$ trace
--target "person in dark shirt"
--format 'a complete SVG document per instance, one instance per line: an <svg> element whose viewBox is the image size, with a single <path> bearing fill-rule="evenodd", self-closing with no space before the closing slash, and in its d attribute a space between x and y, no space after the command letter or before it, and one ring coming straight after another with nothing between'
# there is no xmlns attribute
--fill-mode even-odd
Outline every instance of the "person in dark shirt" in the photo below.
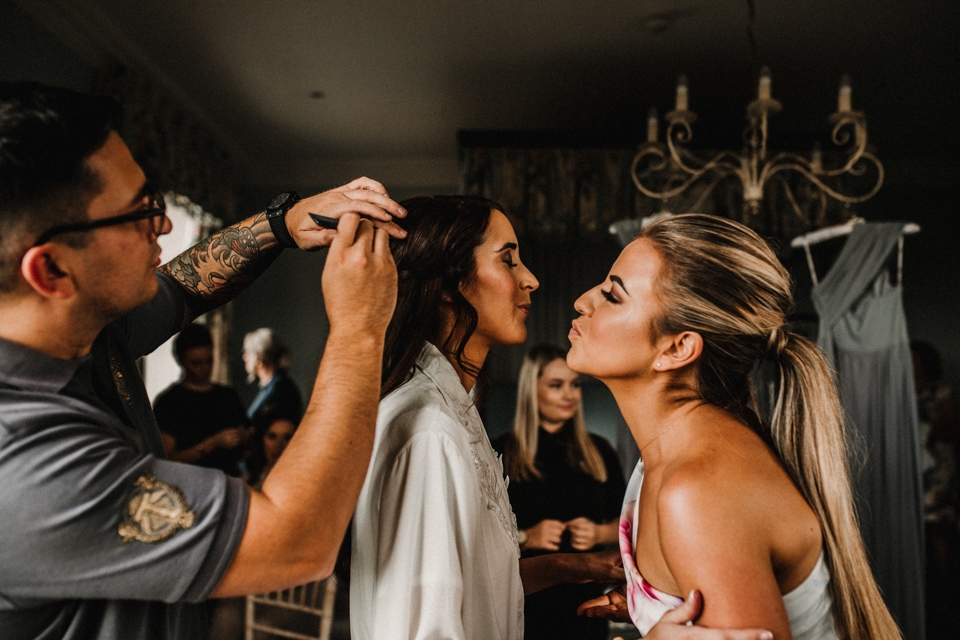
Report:
<svg viewBox="0 0 960 640"><path fill-rule="evenodd" d="M564 350L552 345L540 345L530 350L524 360L519 377L517 407L512 431L498 438L493 444L503 455L505 470L510 478L508 490L517 521L521 552L526 557L553 552L591 551L617 542L617 521L625 488L623 476L615 451L605 439L587 432L583 418L580 376L566 366ZM527 597L525 608L525 639L544 638L606 639L607 623L605 619L579 617L576 613L579 604L604 592L603 585L559 585Z"/></svg>
<svg viewBox="0 0 960 640"><path fill-rule="evenodd" d="M173 460L221 470L232 476L242 476L245 445L249 439L249 424L240 397L234 388L212 383L213 341L208 328L199 324L191 324L184 328L174 341L174 353L183 373L182 380L163 391L154 401L154 410L168 457Z"/></svg>

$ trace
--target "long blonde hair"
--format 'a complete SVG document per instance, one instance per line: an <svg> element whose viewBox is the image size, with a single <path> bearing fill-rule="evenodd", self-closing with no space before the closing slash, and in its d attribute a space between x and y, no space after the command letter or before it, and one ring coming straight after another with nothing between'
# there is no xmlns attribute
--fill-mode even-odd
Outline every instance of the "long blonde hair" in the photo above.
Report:
<svg viewBox="0 0 960 640"><path fill-rule="evenodd" d="M535 463L538 445L540 418L537 390L538 381L546 366L557 359L565 360L566 351L553 345L544 344L533 347L525 356L519 373L516 409L511 437L507 438L504 451L505 472L516 481L525 481L542 477ZM603 459L586 429L581 401L572 417L562 428L570 429L572 437L568 445L567 455L571 466L577 467L601 483L606 482L608 475Z"/></svg>
<svg viewBox="0 0 960 640"><path fill-rule="evenodd" d="M659 283L662 309L654 328L659 335L671 335L687 330L699 332L705 344L697 365L696 391L700 398L736 414L768 441L820 522L830 574L835 626L840 637L861 640L901 638L900 631L884 603L868 563L855 512L848 465L843 411L830 371L820 350L811 341L790 331L784 322L792 304L790 276L766 242L749 228L727 219L708 215L690 214L668 217L648 226L639 236L652 242L663 262ZM751 375L760 360L772 361L777 367L775 394L769 416L764 420L751 390Z"/></svg>

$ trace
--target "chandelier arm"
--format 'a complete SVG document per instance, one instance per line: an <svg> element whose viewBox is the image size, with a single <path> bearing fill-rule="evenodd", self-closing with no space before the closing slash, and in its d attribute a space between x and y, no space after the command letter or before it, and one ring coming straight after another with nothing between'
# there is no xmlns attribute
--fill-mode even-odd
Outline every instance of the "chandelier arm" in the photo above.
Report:
<svg viewBox="0 0 960 640"><path fill-rule="evenodd" d="M652 198L668 199L680 194L706 174L713 172L718 172L718 179L730 174L739 175L743 181L742 169L724 160L724 156L729 154L724 152L716 156L699 169L693 168L683 164L678 157L674 156L679 168L689 175L680 185L672 189L661 191L656 191L647 187L643 184L637 171L637 167L642 159L651 156L662 158L659 164L651 167L652 171L663 169L666 162L666 156L662 148L654 145L644 146L638 151L631 165L631 176L636 187L645 195ZM672 147L671 152L675 153Z"/></svg>
<svg viewBox="0 0 960 640"><path fill-rule="evenodd" d="M657 157L656 164L651 164L648 170L656 171L660 171L667 168L667 155L662 145L658 143L648 143L641 146L634 158L631 167L631 172L636 173L636 169L642 159L649 157Z"/></svg>
<svg viewBox="0 0 960 640"><path fill-rule="evenodd" d="M849 114L835 114L831 119L836 122L831 134L831 140L835 146L840 147L848 145L851 139L851 132L847 127L853 127L852 136L855 140L853 149L847 152L848 156L847 160L842 167L832 170L825 170L821 172L824 176L834 177L850 172L866 152L867 139L866 130L862 115L856 111Z"/></svg>
<svg viewBox="0 0 960 640"><path fill-rule="evenodd" d="M635 184L640 191L651 198L668 199L674 197L687 190L693 184L703 177L709 171L699 171L689 176L683 183L674 188L658 192L647 188L641 183L635 173L633 175ZM726 170L720 170L718 179L727 174Z"/></svg>
<svg viewBox="0 0 960 640"><path fill-rule="evenodd" d="M701 167L697 168L689 165L684 161L680 154L682 147L678 147L675 143L685 143L692 139L691 129L686 121L675 121L670 124L667 136L667 146L671 158L678 168L689 174L701 174L712 170L718 166L732 172L739 172L741 161L737 155L729 151L723 151L719 153ZM673 136L673 127L683 125L684 131ZM731 157L729 161L726 156Z"/></svg>
<svg viewBox="0 0 960 640"><path fill-rule="evenodd" d="M882 185L884 177L884 173L881 163L871 154L865 152L862 156L876 165L878 172L877 182L866 194L859 196L847 196L833 189L820 179L805 166L797 163L786 163L765 167L764 172L768 178L775 174L790 171L798 172L805 177L817 187L835 199L845 203L856 203L863 202L874 196Z"/></svg>
<svg viewBox="0 0 960 640"><path fill-rule="evenodd" d="M690 210L692 212L700 212L700 208L709 195L725 176L721 174L722 175L715 175L710 184L705 188L703 192Z"/></svg>
<svg viewBox="0 0 960 640"><path fill-rule="evenodd" d="M809 224L809 219L802 211L798 204L788 181L783 176L779 175L775 177L781 185L792 207L795 214L805 223Z"/></svg>

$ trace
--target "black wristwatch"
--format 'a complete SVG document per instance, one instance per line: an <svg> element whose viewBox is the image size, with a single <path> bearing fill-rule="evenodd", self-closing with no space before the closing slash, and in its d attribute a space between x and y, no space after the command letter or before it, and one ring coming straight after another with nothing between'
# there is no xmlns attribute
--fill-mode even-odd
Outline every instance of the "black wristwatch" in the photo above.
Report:
<svg viewBox="0 0 960 640"><path fill-rule="evenodd" d="M266 215L272 231L279 245L284 248L297 248L296 243L288 231L285 222L285 216L288 210L301 199L296 192L284 192L275 197L266 208Z"/></svg>

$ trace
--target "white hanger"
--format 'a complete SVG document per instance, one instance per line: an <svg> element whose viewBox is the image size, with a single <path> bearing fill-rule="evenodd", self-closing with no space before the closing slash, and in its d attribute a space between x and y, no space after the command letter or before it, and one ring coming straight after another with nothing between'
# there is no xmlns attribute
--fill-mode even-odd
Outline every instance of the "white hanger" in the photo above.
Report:
<svg viewBox="0 0 960 640"><path fill-rule="evenodd" d="M863 218L855 217L845 224L830 226L795 237L791 242L791 246L795 248L800 246L804 248L809 269L814 286L819 284L809 246L845 235L851 234L856 225L864 222ZM898 241L898 258L897 262L898 272L898 284L902 282L903 242L903 236L917 233L921 230L919 225L915 223L905 223L902 228L900 237Z"/></svg>
<svg viewBox="0 0 960 640"><path fill-rule="evenodd" d="M791 242L791 247L807 246L845 235L849 235L857 224L864 223L864 218L856 217L844 224L830 226L795 237ZM902 233L907 235L916 233L920 231L919 225L912 223L906 223L902 229Z"/></svg>

